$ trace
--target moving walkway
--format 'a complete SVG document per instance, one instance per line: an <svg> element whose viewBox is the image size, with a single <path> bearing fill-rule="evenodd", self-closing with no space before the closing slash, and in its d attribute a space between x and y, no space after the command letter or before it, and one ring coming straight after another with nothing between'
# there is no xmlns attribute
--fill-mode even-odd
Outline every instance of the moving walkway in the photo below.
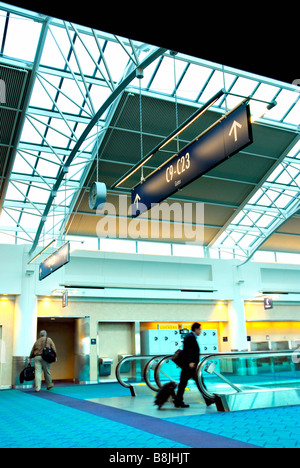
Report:
<svg viewBox="0 0 300 468"><path fill-rule="evenodd" d="M196 372L197 376L195 386L201 395L215 403L218 411L232 411L274 407L300 405L300 349L295 350L219 353L202 356ZM127 356L120 361L116 369L116 377L120 384L129 389L132 396L136 396L139 388L144 387L156 392L167 382L171 380L179 382L180 370L173 362L170 355L137 355L135 356ZM130 361L130 371L122 374L122 365L127 367Z"/></svg>

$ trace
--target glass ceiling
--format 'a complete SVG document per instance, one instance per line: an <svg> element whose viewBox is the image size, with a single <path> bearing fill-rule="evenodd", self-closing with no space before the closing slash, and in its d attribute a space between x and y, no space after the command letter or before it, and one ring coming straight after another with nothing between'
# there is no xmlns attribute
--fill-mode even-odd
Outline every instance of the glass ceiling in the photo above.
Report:
<svg viewBox="0 0 300 468"><path fill-rule="evenodd" d="M58 175L79 138L93 117L129 71L137 67L152 50L151 46L54 19L50 20L46 31L43 26L47 20L43 16L13 7L0 2L0 63L14 64L19 67L25 66L35 72L35 80L6 194L0 219L0 242L23 243L33 243L37 230ZM212 109L223 114L236 106L245 97L251 97L250 108L254 119L262 115L268 103L276 99L277 105L260 119L267 124L299 132L300 114L299 89L291 84L286 84L178 53L174 58L168 51L144 70L144 79L134 79L128 88L133 92L147 94L198 107L223 88L229 94L219 99ZM211 247L235 250L237 254L246 257L272 232L277 221L293 213L298 205L300 190L300 151L299 140L294 145L267 181L259 187L252 197L224 229ZM57 192L43 228L39 241L43 246L48 241L65 233L66 222L72 211L94 157L112 117L114 107L113 103L102 116L77 153Z"/></svg>

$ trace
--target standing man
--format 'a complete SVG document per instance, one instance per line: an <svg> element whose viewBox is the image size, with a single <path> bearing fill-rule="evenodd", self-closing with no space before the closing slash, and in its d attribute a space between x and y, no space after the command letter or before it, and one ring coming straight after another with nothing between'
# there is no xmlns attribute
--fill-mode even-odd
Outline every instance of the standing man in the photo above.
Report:
<svg viewBox="0 0 300 468"><path fill-rule="evenodd" d="M50 369L50 364L42 359L43 350L46 343L46 347L52 349L56 354L56 349L54 343L51 338L47 337L47 333L44 329L40 333L40 337L34 344L29 357L28 362L29 364L32 358L34 360L35 374L35 382L36 392L39 392L41 388L42 372L44 372L45 382L46 380L47 391L54 387L51 376Z"/></svg>
<svg viewBox="0 0 300 468"><path fill-rule="evenodd" d="M183 352L182 356L183 364L177 393L176 398L174 403L176 408L187 408L190 406L184 403L183 398L184 392L188 382L191 378L197 380L196 371L200 358L200 349L198 343L197 338L201 333L201 324L196 322L192 326L191 333L185 336L183 347ZM205 400L207 405L211 404L211 402Z"/></svg>

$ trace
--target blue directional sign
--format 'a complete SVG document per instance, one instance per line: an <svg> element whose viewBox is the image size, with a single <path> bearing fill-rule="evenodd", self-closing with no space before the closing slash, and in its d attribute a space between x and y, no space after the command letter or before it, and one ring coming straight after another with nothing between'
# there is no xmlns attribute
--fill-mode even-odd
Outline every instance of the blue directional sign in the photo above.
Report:
<svg viewBox="0 0 300 468"><path fill-rule="evenodd" d="M39 280L42 280L51 274L56 271L70 261L70 244L71 243L67 242L52 254L45 260L40 264L39 269Z"/></svg>
<svg viewBox="0 0 300 468"><path fill-rule="evenodd" d="M132 216L136 217L148 210L154 205L161 202L224 161L225 160L252 143L252 129L250 121L250 114L249 105L242 103L241 105L222 118L214 125L181 151L170 159L149 176L146 180L134 188L132 192Z"/></svg>

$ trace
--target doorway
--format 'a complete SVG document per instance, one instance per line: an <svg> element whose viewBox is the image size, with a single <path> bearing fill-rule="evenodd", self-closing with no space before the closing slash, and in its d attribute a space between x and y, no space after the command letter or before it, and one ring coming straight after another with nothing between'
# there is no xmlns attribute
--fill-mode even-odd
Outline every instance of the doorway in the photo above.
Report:
<svg viewBox="0 0 300 468"><path fill-rule="evenodd" d="M73 382L74 376L74 359L75 337L75 318L38 318L37 334L38 338L41 330L46 330L48 335L54 342L57 350L58 362L51 365L51 374L53 380L61 380Z"/></svg>

